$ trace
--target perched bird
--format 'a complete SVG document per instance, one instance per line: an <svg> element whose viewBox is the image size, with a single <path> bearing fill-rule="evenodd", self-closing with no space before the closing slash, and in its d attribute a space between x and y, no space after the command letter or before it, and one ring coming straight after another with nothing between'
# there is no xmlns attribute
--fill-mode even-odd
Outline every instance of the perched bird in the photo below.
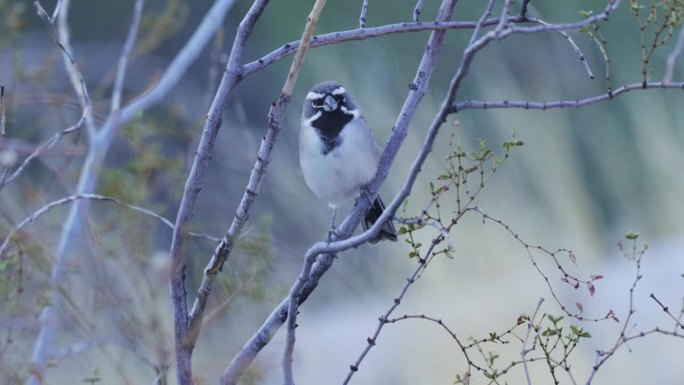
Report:
<svg viewBox="0 0 684 385"><path fill-rule="evenodd" d="M335 212L330 226L334 228L335 214L338 206L359 194L359 189L369 183L376 173L379 160L382 151L352 97L343 86L333 81L324 81L313 86L306 96L303 107L301 128L299 140L300 152L300 165L306 182L310 189L321 199L328 202ZM364 231L373 225L383 212L385 207L381 199L377 197L363 220ZM383 239L397 240L396 231L392 221L388 220L377 235L370 242L375 243Z"/></svg>

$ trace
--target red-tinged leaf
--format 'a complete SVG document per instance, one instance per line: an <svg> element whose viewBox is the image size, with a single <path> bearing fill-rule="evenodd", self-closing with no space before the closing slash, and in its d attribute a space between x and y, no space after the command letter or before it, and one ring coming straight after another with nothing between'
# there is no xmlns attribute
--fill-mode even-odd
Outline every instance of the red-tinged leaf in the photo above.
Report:
<svg viewBox="0 0 684 385"><path fill-rule="evenodd" d="M583 310L583 305L581 303L577 302L576 301L576 305L580 312L584 311Z"/></svg>
<svg viewBox="0 0 684 385"><path fill-rule="evenodd" d="M572 262L576 265L576 257L574 253L570 252L569 255L570 258Z"/></svg>
<svg viewBox="0 0 684 385"><path fill-rule="evenodd" d="M598 275L599 274L595 275L591 275L591 279L594 280L599 280L604 278L603 275Z"/></svg>
<svg viewBox="0 0 684 385"><path fill-rule="evenodd" d="M590 282L588 282L587 285L590 294L592 297L595 293L595 289L594 285Z"/></svg>
<svg viewBox="0 0 684 385"><path fill-rule="evenodd" d="M609 310L609 311L606 316L606 318L610 318L614 320L614 321L619 323L620 322L618 318L614 313L613 310Z"/></svg>

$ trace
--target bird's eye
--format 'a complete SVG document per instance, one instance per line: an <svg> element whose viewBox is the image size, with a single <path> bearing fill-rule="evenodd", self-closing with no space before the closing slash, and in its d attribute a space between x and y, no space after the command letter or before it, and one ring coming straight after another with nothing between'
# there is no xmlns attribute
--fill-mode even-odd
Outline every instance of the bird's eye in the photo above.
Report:
<svg viewBox="0 0 684 385"><path fill-rule="evenodd" d="M344 103L345 99L345 97L341 95L335 95L334 97L337 102L340 103Z"/></svg>
<svg viewBox="0 0 684 385"><path fill-rule="evenodd" d="M312 100L312 106L315 108L322 108L324 103L323 99Z"/></svg>

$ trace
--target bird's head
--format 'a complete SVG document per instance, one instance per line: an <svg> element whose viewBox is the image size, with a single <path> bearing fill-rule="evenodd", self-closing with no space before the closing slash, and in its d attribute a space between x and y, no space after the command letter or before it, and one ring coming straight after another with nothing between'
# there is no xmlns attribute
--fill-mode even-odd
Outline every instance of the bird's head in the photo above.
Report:
<svg viewBox="0 0 684 385"><path fill-rule="evenodd" d="M357 118L359 114L355 103L345 88L337 82L333 81L324 81L313 86L306 96L304 108L304 118L309 119L331 114L337 115L341 118Z"/></svg>

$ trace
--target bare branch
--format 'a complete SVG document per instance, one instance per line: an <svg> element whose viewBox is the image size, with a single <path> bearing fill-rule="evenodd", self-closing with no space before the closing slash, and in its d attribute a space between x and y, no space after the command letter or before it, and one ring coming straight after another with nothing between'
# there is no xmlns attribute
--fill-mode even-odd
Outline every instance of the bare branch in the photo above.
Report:
<svg viewBox="0 0 684 385"><path fill-rule="evenodd" d="M368 0L363 0L362 4L361 11L359 18L359 28L365 28L366 24L366 16L368 5Z"/></svg>
<svg viewBox="0 0 684 385"><path fill-rule="evenodd" d="M675 63L684 50L684 25L680 27L680 32L675 46L670 54L667 59L665 73L663 78L663 82L667 83L671 81L673 76Z"/></svg>
<svg viewBox="0 0 684 385"><path fill-rule="evenodd" d="M418 0L414 8L413 13L413 21L415 22L419 22L419 18L422 11L423 3L424 5L424 0Z"/></svg>
<svg viewBox="0 0 684 385"><path fill-rule="evenodd" d="M369 190L376 192L382 182L387 175L388 168L407 134L408 126L426 89L441 49L445 30L434 30L431 36L413 82L409 88L409 93L399 115L393 133L381 159L378 174L369 186ZM287 297L279 304L233 359L219 382L222 385L234 385L247 367L254 359L263 347L267 345L275 333L287 319L290 297ZM332 264L334 255L327 253L315 257L316 251L325 247L325 243L317 243L307 253L301 275L295 283L301 290L290 290L298 296L298 304L304 302L310 293L316 288L319 281ZM360 199L353 211L337 230L341 239L349 237L360 221L363 214L370 204L370 200ZM456 0L444 0L438 15L438 22L445 22L451 18ZM306 277L306 281L300 286L301 277Z"/></svg>
<svg viewBox="0 0 684 385"><path fill-rule="evenodd" d="M61 138L70 133L79 130L85 122L86 117L83 114L76 124L54 134L51 138L37 147L35 149L8 178L0 177L0 190L5 187L5 185L11 182L19 176L25 169L32 160L40 156L43 152L45 150L52 148Z"/></svg>
<svg viewBox="0 0 684 385"><path fill-rule="evenodd" d="M41 217L49 212L56 207L81 200L90 200L109 201L158 220L171 229L174 227L172 222L168 219L158 214L151 210L122 201L116 198L97 194L77 194L59 199L48 203L37 210L17 224L8 234L4 241L0 245L0 260L4 259L6 250L9 243L15 234L29 224L36 221ZM190 232L190 236L201 238L216 242L219 239L205 234Z"/></svg>
<svg viewBox="0 0 684 385"><path fill-rule="evenodd" d="M120 107L123 85L125 78L129 56L135 44L136 40L144 4L144 0L136 0L134 6L133 19L125 42L121 54L119 58L117 71L112 93L111 112L117 111Z"/></svg>
<svg viewBox="0 0 684 385"><path fill-rule="evenodd" d="M528 6L530 2L530 0L522 0L521 7L520 11L519 16L524 19L527 18Z"/></svg>
<svg viewBox="0 0 684 385"><path fill-rule="evenodd" d="M590 79L594 79L595 77L589 66L583 53L577 45L569 34L563 31L557 30L553 30L562 36L571 46L577 55L584 66L587 73ZM528 19L543 25L550 25L544 21L540 19Z"/></svg>
<svg viewBox="0 0 684 385"><path fill-rule="evenodd" d="M494 2L494 0L488 0L488 2L484 12L483 13L481 17L478 21L472 34L468 45L472 45L475 40L479 34L484 22L491 14L493 8Z"/></svg>
<svg viewBox="0 0 684 385"><path fill-rule="evenodd" d="M60 0L56 6L52 17L49 16L38 0L34 2L38 14L51 28L53 39L60 49L65 67L73 88L79 98L80 104L86 119L86 126L90 137L94 136L96 124L94 116L92 112L92 106L86 84L85 80L72 53L73 51L70 46L68 30L66 24L68 14L69 0Z"/></svg>
<svg viewBox="0 0 684 385"><path fill-rule="evenodd" d="M58 350L52 355L52 359L56 360L72 356L81 352L95 347L99 347L105 345L113 345L120 346L131 351L144 363L153 368L157 366L154 362L145 355L143 351L133 344L125 340L112 338L104 338L97 340L81 340L71 344L67 347Z"/></svg>
<svg viewBox="0 0 684 385"><path fill-rule="evenodd" d="M214 32L221 24L227 11L235 0L216 0L190 39L174 59L157 84L147 93L135 99L132 103L109 116L100 129L96 131L85 83L67 46L61 44L61 35L68 39L66 25L68 6L68 0L63 0L57 5L55 13L61 21L57 24L61 29L59 35L54 26L55 18L50 18L37 1L35 2L39 15L53 27L53 36L61 50L73 83L80 84L76 89L82 104L89 135L89 148L79 176L79 180L75 190L76 194L89 194L94 192L96 183L107 152L119 127L132 119L142 110L161 100L181 78L189 66L194 61ZM75 254L71 250L83 227L83 214L87 207L87 201L77 201L71 207L65 220L63 230L55 252L56 260L52 267L51 282L54 292L51 303L41 310L41 328L34 348L31 373L28 384L37 384L44 375L47 365L47 352L52 349L59 316L58 312L61 306L61 296L58 289L71 256Z"/></svg>
<svg viewBox="0 0 684 385"><path fill-rule="evenodd" d="M668 306L664 304L652 293L651 293L649 297L655 301L658 305L675 323L676 328L678 328L684 330L684 324L676 317L671 313Z"/></svg>
<svg viewBox="0 0 684 385"><path fill-rule="evenodd" d="M372 233L381 229L377 224L381 224L392 216L396 210L408 195L428 155L431 151L435 139L440 128L448 116L450 108L454 101L461 82L467 73L473 58L476 53L492 40L497 38L501 32L497 32L505 26L504 18L502 18L496 29L470 44L464 51L463 57L454 77L451 81L449 89L439 110L430 125L428 132L418 155L414 161L408 174L407 179L402 188L385 210L376 223L367 233ZM357 360L350 368L351 369L344 383L348 383L353 375L357 371L360 364L374 344L384 324L382 320L387 318L399 304L400 300L416 276L422 272L427 264L427 260L421 259L418 267L412 277L408 279L400 297L381 319L374 336L369 339L369 343ZM493 2L489 2L485 10L485 15L489 12ZM382 171L382 159L378 174ZM478 31L477 27L473 32L473 37ZM506 11L506 5L504 5L504 14ZM431 248L437 244L433 242ZM390 149L390 144L386 147ZM390 143L394 135L393 133Z"/></svg>
<svg viewBox="0 0 684 385"><path fill-rule="evenodd" d="M316 0L316 1L307 19L307 23L300 41L300 46L295 56L282 93L289 102L293 88L308 49L310 40L321 13L326 3L326 0ZM297 296L291 292L289 305L288 322L286 345L283 358L284 385L294 385L293 371L292 367L295 338L297 303ZM282 113L280 119L277 123L278 127L282 120ZM283 105L283 110L285 109L287 105ZM367 6L366 1L364 1L364 6Z"/></svg>
<svg viewBox="0 0 684 385"><path fill-rule="evenodd" d="M448 21L442 22L436 21L434 22L405 22L370 28L357 29L331 33L312 37L310 44L311 48L334 44L337 44L348 41L361 40L393 34L416 32L431 30L470 29L475 28L479 22L464 22ZM245 77L263 69L277 61L293 53L298 49L299 44L298 40L288 43L255 61L244 65L243 74ZM491 26L499 23L498 18L484 20L482 26ZM518 17L510 18L510 22L519 22Z"/></svg>
<svg viewBox="0 0 684 385"><path fill-rule="evenodd" d="M624 85L611 92L583 99L562 101L542 102L504 101L489 102L470 100L454 104L451 111L455 113L467 109L506 109L510 108L523 109L533 109L544 110L556 108L564 108L571 107L576 108L596 103L613 98L619 95L633 90L657 88L664 89L684 89L684 82L671 83L651 82L645 84L641 83L633 83Z"/></svg>
<svg viewBox="0 0 684 385"><path fill-rule="evenodd" d="M200 54L217 29L220 28L225 16L236 0L216 0L190 38L175 57L157 83L149 90L135 99L128 105L122 108L119 115L115 114L105 125L115 125L119 126L129 121L142 111L162 100L167 94L182 78L188 68Z"/></svg>
<svg viewBox="0 0 684 385"><path fill-rule="evenodd" d="M194 206L200 192L206 167L209 161L218 132L222 122L223 113L231 92L242 78L242 60L246 42L251 34L256 23L269 1L265 0L256 0L239 25L227 67L208 113L207 118L194 160L185 185L175 224L170 251L170 278L171 294L174 316L174 332L178 382L182 384L192 383L191 356L194 343L193 338L188 332L190 320L188 314L186 294L184 281L185 259L182 248L184 240L187 234L187 227L194 213ZM142 101L133 102L129 108L141 109L146 108L149 101ZM219 19L214 19L217 28L223 18L223 14ZM213 10L209 10L207 17L212 17ZM152 97L154 99L163 95L162 90L160 95ZM232 0L223 3L232 4ZM174 62L180 59L180 54Z"/></svg>
<svg viewBox="0 0 684 385"><path fill-rule="evenodd" d="M5 92L4 85L0 85L0 140L2 140L6 134L6 116L5 111L4 94Z"/></svg>
<svg viewBox="0 0 684 385"><path fill-rule="evenodd" d="M536 339L533 340L533 346L529 349L526 348L531 332L534 327L533 323L536 318L537 314L540 309L543 302L544 302L544 298L540 298L538 302L537 306L532 316L528 321L527 328L527 332L525 338L523 342L522 349L520 353L526 377L527 383L528 385L532 385L532 381L530 375L528 364L527 354L534 351L536 343Z"/></svg>

